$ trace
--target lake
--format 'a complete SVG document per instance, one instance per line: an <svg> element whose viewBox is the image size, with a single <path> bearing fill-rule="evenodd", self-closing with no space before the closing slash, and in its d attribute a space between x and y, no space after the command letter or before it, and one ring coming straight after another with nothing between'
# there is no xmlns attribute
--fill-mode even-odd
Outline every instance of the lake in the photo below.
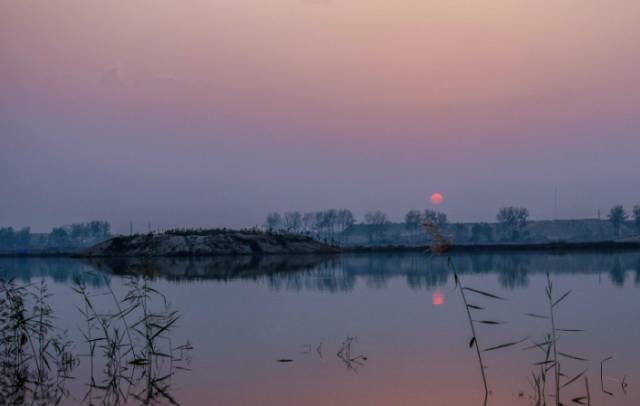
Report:
<svg viewBox="0 0 640 406"><path fill-rule="evenodd" d="M31 284L30 290L46 283L56 329L67 330L70 351L75 359L70 379L59 379L54 389L62 404L95 403L215 405L483 405L484 388L474 343L482 350L506 344L517 343L481 353L489 392L488 405L535 405L537 397L536 378L546 369L546 404L554 404L554 364L546 353L546 337L551 331L550 316L550 301L545 291L549 278L553 285L552 304L568 291L572 292L553 307L561 382L560 398L564 404L586 404L586 382L592 405L640 405L640 350L640 252L558 254L537 252L498 254L455 254L451 259L420 253L386 254L358 254L329 257L304 256L167 259L150 261L98 260L90 262L66 258L0 258L0 277L17 285ZM132 275L145 276L134 283L150 291L150 314L179 312L180 318L158 334L158 357L147 363L108 364L99 345L91 359L85 300L77 290L80 285L96 308L91 337L100 338L100 315L122 312L134 282ZM108 366L139 377L109 381ZM122 324L111 323L118 326L120 348L143 337L127 337ZM477 334L474 342L461 292L467 298ZM2 393L12 393L11 379L3 379ZM463 292L456 286L452 265L465 288ZM166 361L161 348L173 348L170 362ZM107 392L112 383L119 395ZM136 315L128 314L131 329ZM122 359L133 356L120 349ZM147 391L153 382L158 382L156 390Z"/></svg>

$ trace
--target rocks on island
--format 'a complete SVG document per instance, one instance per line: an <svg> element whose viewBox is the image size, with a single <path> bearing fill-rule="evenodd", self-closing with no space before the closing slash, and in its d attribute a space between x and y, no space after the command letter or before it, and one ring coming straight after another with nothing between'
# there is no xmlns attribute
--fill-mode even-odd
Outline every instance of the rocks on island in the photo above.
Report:
<svg viewBox="0 0 640 406"><path fill-rule="evenodd" d="M283 233L271 233L258 231L214 230L202 230L200 231L168 232L160 234L146 234L116 237L93 246L81 253L81 256L94 257L128 257L151 256L195 256L220 255L294 254L338 253L339 249L334 246L323 243L303 235Z"/></svg>

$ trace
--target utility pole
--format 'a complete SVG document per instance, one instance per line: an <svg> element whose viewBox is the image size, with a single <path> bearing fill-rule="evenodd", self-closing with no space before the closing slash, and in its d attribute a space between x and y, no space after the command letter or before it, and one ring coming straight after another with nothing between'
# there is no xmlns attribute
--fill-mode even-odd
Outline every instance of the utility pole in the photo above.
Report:
<svg viewBox="0 0 640 406"><path fill-rule="evenodd" d="M133 223L134 222L130 221L130 236L134 235L133 234Z"/></svg>
<svg viewBox="0 0 640 406"><path fill-rule="evenodd" d="M558 189L556 184L554 191L554 220L558 220Z"/></svg>

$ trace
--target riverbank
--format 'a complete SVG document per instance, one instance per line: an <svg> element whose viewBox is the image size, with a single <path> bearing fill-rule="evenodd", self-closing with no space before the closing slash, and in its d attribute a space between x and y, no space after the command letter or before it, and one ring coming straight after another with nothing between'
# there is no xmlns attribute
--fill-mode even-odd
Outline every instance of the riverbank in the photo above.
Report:
<svg viewBox="0 0 640 406"><path fill-rule="evenodd" d="M75 251L71 252L0 252L0 257L177 257L240 256L283 255L314 254L410 252L429 252L429 246L416 246L396 245L339 247L321 243L308 237L278 234L280 239L266 240L246 238L241 245L203 248L201 239L193 238L189 244L189 238L184 238L182 242L173 241L174 246L167 242L159 243L154 239L149 238L126 240L131 237L121 237L99 244L84 252ZM450 245L445 252L495 252L542 251L561 252L584 251L640 251L640 242L627 242L603 241L601 242L571 243L566 242L519 244L496 244ZM154 244L166 244L164 248L154 248ZM125 238L124 241L109 242Z"/></svg>
<svg viewBox="0 0 640 406"><path fill-rule="evenodd" d="M640 250L640 242L627 242L603 241L601 242L585 242L573 243L563 242L541 243L519 244L465 244L451 245L446 247L445 252L503 252L526 251L554 251L558 252L573 251L630 251ZM386 245L384 246L365 246L343 247L341 252L363 253L386 252L410 252L421 251L430 252L430 246L414 246L392 245Z"/></svg>

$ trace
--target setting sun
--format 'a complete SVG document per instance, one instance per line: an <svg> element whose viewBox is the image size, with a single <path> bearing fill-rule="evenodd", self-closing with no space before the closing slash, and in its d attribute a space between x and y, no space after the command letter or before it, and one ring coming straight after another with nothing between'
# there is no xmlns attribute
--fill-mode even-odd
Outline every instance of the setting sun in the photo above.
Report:
<svg viewBox="0 0 640 406"><path fill-rule="evenodd" d="M433 193L430 198L431 203L435 205L439 205L442 204L444 199L442 194L440 193Z"/></svg>
<svg viewBox="0 0 640 406"><path fill-rule="evenodd" d="M434 292L432 296L432 301L433 305L438 306L443 305L444 303L444 297L442 293L438 290L439 291Z"/></svg>

